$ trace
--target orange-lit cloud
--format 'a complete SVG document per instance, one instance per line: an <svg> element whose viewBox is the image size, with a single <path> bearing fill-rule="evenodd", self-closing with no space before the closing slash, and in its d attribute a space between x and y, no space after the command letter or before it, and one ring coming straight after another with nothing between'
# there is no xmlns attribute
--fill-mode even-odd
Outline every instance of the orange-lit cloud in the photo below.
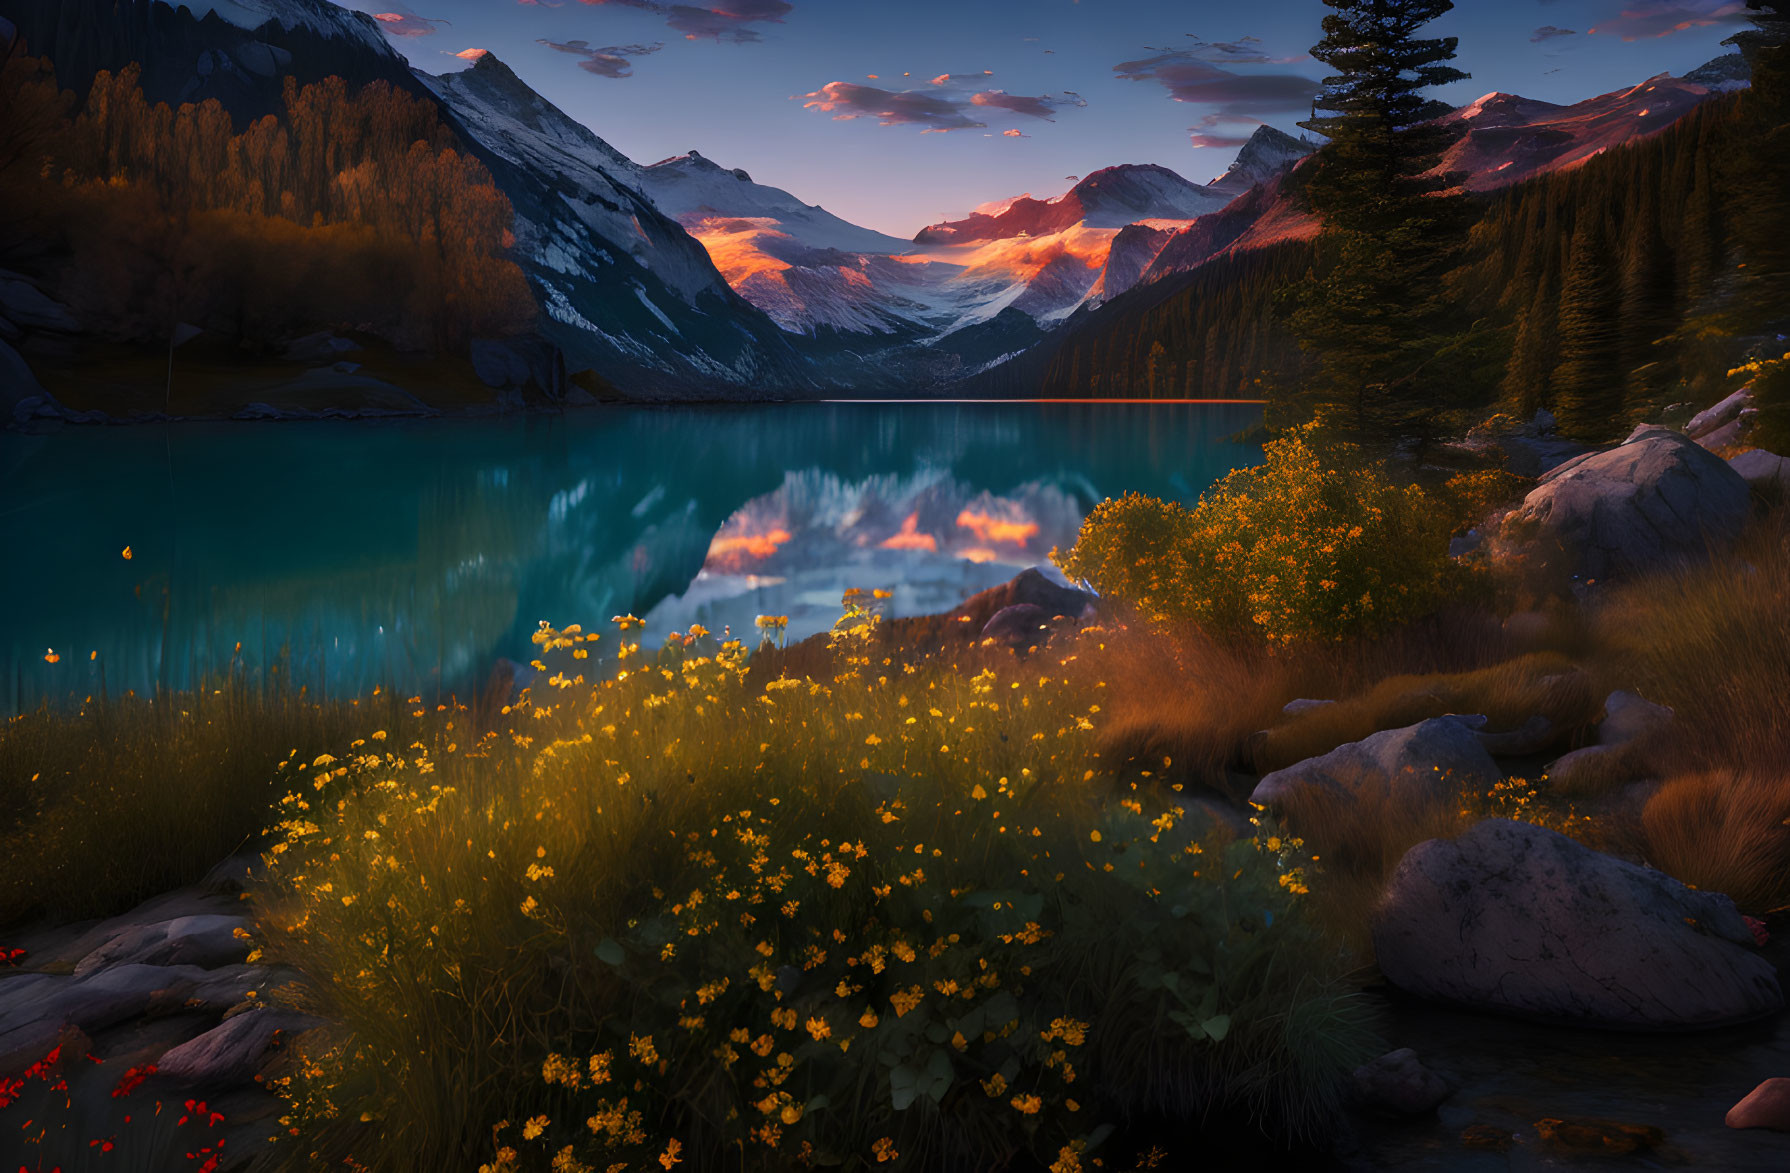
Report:
<svg viewBox="0 0 1790 1173"><path fill-rule="evenodd" d="M791 540L791 534L783 528L775 528L759 534L745 534L723 537L717 536L711 543L705 563L720 570L737 571L752 561L761 561L773 555L781 545Z"/></svg>
<svg viewBox="0 0 1790 1173"><path fill-rule="evenodd" d="M489 54L489 50L481 48L468 48L452 55L459 58L471 61L476 61L481 59Z"/></svg>
<svg viewBox="0 0 1790 1173"><path fill-rule="evenodd" d="M1737 0L1652 0L1647 3L1623 10L1620 16L1587 30L1588 34L1616 35L1626 43L1648 38L1659 38L1701 27L1746 23L1747 5Z"/></svg>
<svg viewBox="0 0 1790 1173"><path fill-rule="evenodd" d="M959 557L965 560L977 563L994 562L998 557L996 552L985 547L970 547L959 552Z"/></svg>
<svg viewBox="0 0 1790 1173"><path fill-rule="evenodd" d="M1016 521L995 517L984 512L964 509L955 520L958 526L969 530L984 544L1006 543L1024 549L1029 539L1037 534L1039 530L1037 523L1030 521Z"/></svg>
<svg viewBox="0 0 1790 1173"><path fill-rule="evenodd" d="M389 35L403 37L432 35L437 31L434 25L451 23L445 20L426 18L407 12L385 12L372 14L374 20L380 23L381 29Z"/></svg>
<svg viewBox="0 0 1790 1173"><path fill-rule="evenodd" d="M879 544L885 549L937 551L937 541L932 534L918 532L918 512L909 515L903 522L899 531Z"/></svg>

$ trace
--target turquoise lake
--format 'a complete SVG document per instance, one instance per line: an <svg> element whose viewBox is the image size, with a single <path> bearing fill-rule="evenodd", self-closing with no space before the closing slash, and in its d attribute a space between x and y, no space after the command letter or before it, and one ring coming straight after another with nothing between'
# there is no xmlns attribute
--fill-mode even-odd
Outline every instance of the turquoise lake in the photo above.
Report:
<svg viewBox="0 0 1790 1173"><path fill-rule="evenodd" d="M692 409L613 407L556 416L405 422L230 423L64 429L42 435L0 434L1 645L7 658L0 705L9 711L96 690L180 686L236 657L253 672L284 650L298 679L333 692L382 684L410 691L468 691L503 657L526 662L539 620L603 630L618 612L646 617L648 643L692 622L750 633L756 614L789 614L791 639L830 626L845 586L893 589L896 615L942 610L1071 544L1084 514L1101 499L1133 490L1186 501L1260 451L1226 439L1260 421L1258 406L953 403L819 404Z"/></svg>

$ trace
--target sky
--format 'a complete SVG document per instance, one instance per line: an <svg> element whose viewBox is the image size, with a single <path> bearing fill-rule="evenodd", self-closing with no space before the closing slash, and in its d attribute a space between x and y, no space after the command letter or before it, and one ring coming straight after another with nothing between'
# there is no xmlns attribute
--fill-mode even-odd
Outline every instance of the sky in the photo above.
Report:
<svg viewBox="0 0 1790 1173"><path fill-rule="evenodd" d="M470 66L479 51L494 53L534 89L636 161L648 163L692 150L862 225L907 238L925 226L1022 193L1050 199L1092 170L1123 163L1156 163L1201 183L1223 172L1243 139L1263 121L1295 134L1324 68L1308 56L1327 8L1316 0L696 0L348 0L347 6L376 14L391 43L422 71L440 73ZM1474 76L1436 94L1458 106L1496 89L1564 104L1631 85L1660 72L1683 73L1726 51L1720 44L1743 20L1737 0L1460 0L1430 31L1460 38L1457 65Z"/></svg>

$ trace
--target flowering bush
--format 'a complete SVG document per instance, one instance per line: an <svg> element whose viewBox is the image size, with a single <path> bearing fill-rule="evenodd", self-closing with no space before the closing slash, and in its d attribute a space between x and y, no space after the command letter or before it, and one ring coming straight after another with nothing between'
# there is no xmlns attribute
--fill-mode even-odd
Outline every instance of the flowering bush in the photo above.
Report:
<svg viewBox="0 0 1790 1173"><path fill-rule="evenodd" d="M1365 1053L1362 1013L1303 913L1304 861L1295 842L1219 837L1168 788L1127 790L1098 758L1093 737L1104 696L1101 632L1092 629L1059 661L1003 670L900 666L873 656L876 615L862 611L836 634L832 676L755 681L736 642L707 657L682 638L631 657L614 677L521 699L500 729L474 730L457 711L285 768L300 780L274 843L264 955L310 974L341 1033L303 1048L299 1070L285 1085L296 1166L339 1160L447 1168L476 1150L485 1170L787 1167L1000 1168L1024 1153L1069 1173L1132 1114L1165 1110L1190 1119L1226 1109L1279 1136L1319 1130L1336 1105L1342 1074Z"/></svg>
<svg viewBox="0 0 1790 1173"><path fill-rule="evenodd" d="M1153 621L1191 620L1216 634L1249 636L1279 647L1303 640L1329 640L1419 616L1443 599L1448 571L1449 512L1418 488L1394 485L1377 469L1348 458L1325 459L1298 433L1266 444L1264 464L1231 472L1190 509L1133 494L1098 505L1084 523L1074 549L1054 556L1065 572L1135 606Z"/></svg>

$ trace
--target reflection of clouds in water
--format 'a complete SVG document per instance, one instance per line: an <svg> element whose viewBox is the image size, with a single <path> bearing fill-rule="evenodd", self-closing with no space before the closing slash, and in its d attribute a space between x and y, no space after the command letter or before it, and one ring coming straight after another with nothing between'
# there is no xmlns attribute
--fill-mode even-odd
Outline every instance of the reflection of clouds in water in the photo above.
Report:
<svg viewBox="0 0 1790 1173"><path fill-rule="evenodd" d="M687 591L662 601L648 617L654 631L699 622L717 631L727 625L746 631L757 614L789 614L791 640L827 629L839 613L841 593L848 587L894 589L893 615L923 614L949 609L969 593L1007 580L1019 569L1045 562L1052 547L1072 545L1084 513L1078 492L1039 480L999 495L964 484L937 467L906 476L879 475L852 482L815 468L787 474L780 488L749 501L728 518L711 540L703 571Z"/></svg>

